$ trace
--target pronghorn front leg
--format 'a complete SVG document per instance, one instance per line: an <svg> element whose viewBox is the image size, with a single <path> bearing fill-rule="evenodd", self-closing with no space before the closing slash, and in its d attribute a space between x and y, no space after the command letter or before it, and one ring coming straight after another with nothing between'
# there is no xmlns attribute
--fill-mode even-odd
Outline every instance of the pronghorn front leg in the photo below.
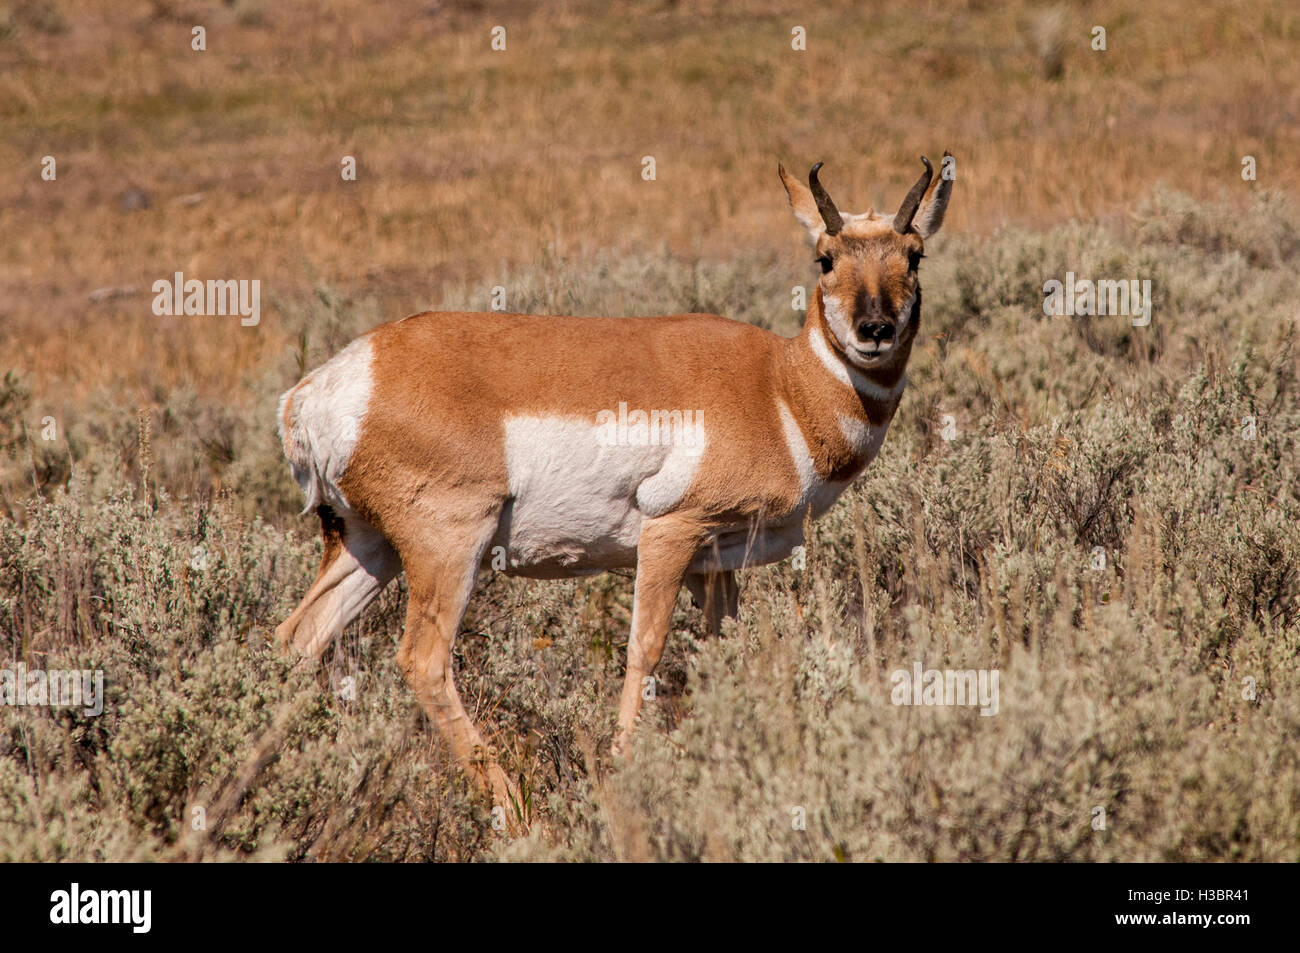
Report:
<svg viewBox="0 0 1300 953"><path fill-rule="evenodd" d="M622 693L617 731L613 748L615 754L622 752L641 706L643 680L651 674L661 657L676 601L691 562L708 537L707 530L695 523L673 515L648 520L643 527L638 543L633 615L625 681Z"/></svg>

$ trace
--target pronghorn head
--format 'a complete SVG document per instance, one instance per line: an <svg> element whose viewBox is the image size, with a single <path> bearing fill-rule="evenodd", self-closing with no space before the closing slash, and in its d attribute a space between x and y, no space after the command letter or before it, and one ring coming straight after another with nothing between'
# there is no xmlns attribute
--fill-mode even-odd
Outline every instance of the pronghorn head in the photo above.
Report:
<svg viewBox="0 0 1300 953"><path fill-rule="evenodd" d="M894 215L883 215L870 210L860 214L841 213L817 179L822 162L812 167L807 188L779 165L779 171L795 215L810 233L821 272L820 285L826 322L846 360L863 369L888 368L906 360L920 321L919 261L924 257L924 240L937 231L942 223L953 183L949 173L943 175L927 202L921 203L934 173L930 161L922 156L925 169ZM944 153L945 167L950 165L948 152Z"/></svg>

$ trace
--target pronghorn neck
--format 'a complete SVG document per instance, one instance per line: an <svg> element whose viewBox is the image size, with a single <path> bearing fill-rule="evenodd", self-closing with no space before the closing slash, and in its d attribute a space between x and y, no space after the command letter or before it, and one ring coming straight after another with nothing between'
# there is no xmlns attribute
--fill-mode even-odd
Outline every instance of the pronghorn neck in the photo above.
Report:
<svg viewBox="0 0 1300 953"><path fill-rule="evenodd" d="M813 297L802 332L786 342L782 397L802 432L819 476L825 481L840 482L852 479L875 455L897 407L906 381L903 372L907 351L893 368L874 372L851 366L828 326L822 308L820 288Z"/></svg>

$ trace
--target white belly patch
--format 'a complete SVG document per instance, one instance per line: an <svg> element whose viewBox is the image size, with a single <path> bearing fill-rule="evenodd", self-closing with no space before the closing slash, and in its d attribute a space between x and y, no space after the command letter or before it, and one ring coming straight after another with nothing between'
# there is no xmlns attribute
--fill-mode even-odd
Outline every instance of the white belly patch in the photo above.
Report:
<svg viewBox="0 0 1300 953"><path fill-rule="evenodd" d="M687 441L646 440L644 431L594 419L531 416L510 418L505 422L505 457L511 498L484 562L505 556L505 570L531 575L568 576L635 564L635 552L644 519L668 512L680 503L693 479L703 452L702 427Z"/></svg>

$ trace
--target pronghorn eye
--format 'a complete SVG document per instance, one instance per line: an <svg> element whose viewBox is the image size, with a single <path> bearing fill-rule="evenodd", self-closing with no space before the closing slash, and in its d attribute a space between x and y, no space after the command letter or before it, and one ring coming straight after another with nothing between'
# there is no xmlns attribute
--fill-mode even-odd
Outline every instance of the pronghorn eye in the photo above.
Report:
<svg viewBox="0 0 1300 953"><path fill-rule="evenodd" d="M832 259L828 256L823 255L818 257L816 261L819 265L823 274L829 273L832 269L833 265Z"/></svg>
<svg viewBox="0 0 1300 953"><path fill-rule="evenodd" d="M909 268L914 271L918 269L919 263L920 260L925 257L921 252L912 251L914 252L909 252Z"/></svg>

